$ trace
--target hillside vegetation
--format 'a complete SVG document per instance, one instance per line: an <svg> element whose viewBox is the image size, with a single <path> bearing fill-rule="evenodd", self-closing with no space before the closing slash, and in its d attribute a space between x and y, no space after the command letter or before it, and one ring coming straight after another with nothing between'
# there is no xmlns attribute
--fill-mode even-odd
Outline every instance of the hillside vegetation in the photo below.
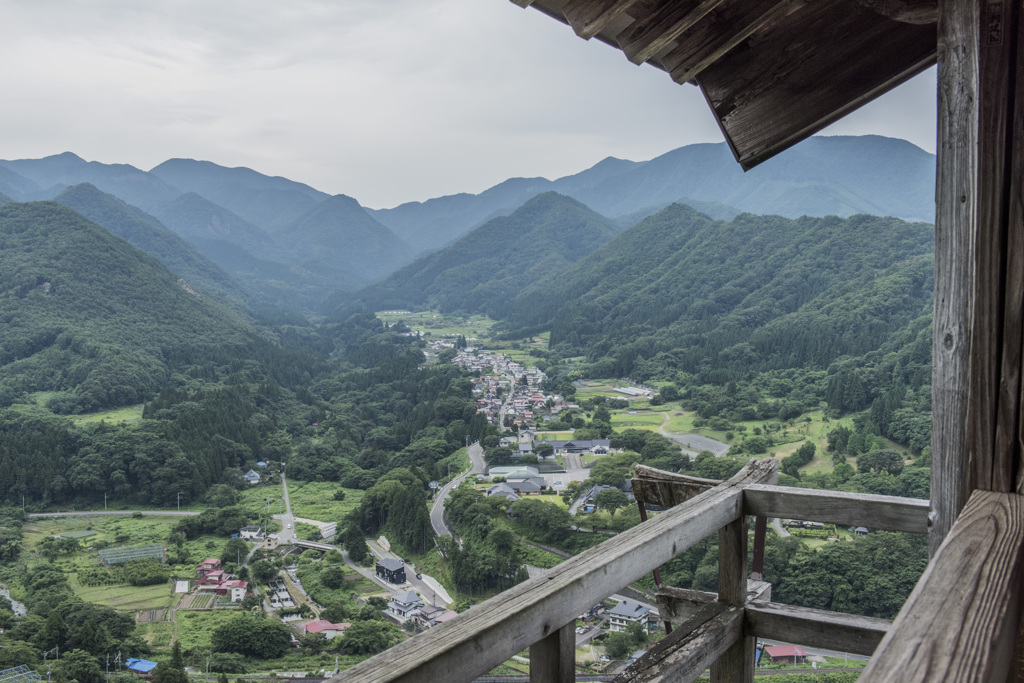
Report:
<svg viewBox="0 0 1024 683"><path fill-rule="evenodd" d="M203 350L223 350L249 345L255 333L240 316L212 298L197 294L178 284L178 278L153 258L68 208L51 202L7 204L0 208L0 318L3 322L3 345L0 351L0 402L7 403L30 391L62 391L53 403L61 412L82 411L141 402L161 389L175 363L185 355Z"/></svg>

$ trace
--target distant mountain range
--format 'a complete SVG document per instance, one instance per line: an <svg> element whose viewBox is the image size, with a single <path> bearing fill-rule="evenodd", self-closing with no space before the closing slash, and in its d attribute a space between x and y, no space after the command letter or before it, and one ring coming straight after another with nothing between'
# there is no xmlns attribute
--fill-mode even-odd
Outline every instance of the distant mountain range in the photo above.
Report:
<svg viewBox="0 0 1024 683"><path fill-rule="evenodd" d="M686 203L711 217L729 219L742 212L787 216L872 214L933 221L934 157L905 141L869 136L812 138L744 175L724 144L689 145L642 163L609 158L589 169L557 180L513 178L477 195L458 194L381 210L365 210L353 197L327 194L304 184L242 168L228 168L206 161L171 159L147 172L128 165L88 162L69 152L40 159L0 161L0 196L18 202L52 199L85 183L127 205L118 208L81 187L61 200L90 206L97 221L116 234L134 234L135 243L202 289L235 301L253 301L310 311L388 277L417 257L454 244L494 218L509 216L539 195L557 191L601 218L605 229L619 232L675 202ZM428 272L439 269L454 277L447 255L415 267L427 268L415 282L424 282ZM496 287L492 300L516 289L514 273L502 268L504 283ZM494 240L503 230L524 229L517 221L493 224L483 234ZM407 286L390 279L376 293L397 292ZM189 243L172 247L162 227ZM549 233L562 257L574 252ZM603 242L596 238L585 243L592 249ZM441 291L420 289L429 299ZM492 253L500 263L510 258ZM471 258L465 268L478 267ZM142 224L151 232L143 238Z"/></svg>

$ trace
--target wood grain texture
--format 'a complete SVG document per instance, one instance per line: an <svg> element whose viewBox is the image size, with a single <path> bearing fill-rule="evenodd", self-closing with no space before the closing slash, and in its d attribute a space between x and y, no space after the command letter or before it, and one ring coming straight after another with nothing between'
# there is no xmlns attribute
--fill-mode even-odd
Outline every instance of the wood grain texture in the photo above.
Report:
<svg viewBox="0 0 1024 683"><path fill-rule="evenodd" d="M485 672L575 619L577 615L739 517L742 503L742 487L776 478L777 461L752 461L727 482L673 508L565 562L549 572L525 581L446 623L433 628L349 669L331 682L401 681L410 683L432 680L468 680Z"/></svg>
<svg viewBox="0 0 1024 683"><path fill-rule="evenodd" d="M846 614L769 602L757 604L748 604L745 611L745 633L750 636L770 638L812 647L830 649L864 655L871 655L889 630L891 622L882 619Z"/></svg>
<svg viewBox="0 0 1024 683"><path fill-rule="evenodd" d="M657 682L689 683L699 676L724 652L734 643L742 637L743 609L737 606L708 606L710 610L721 609L720 613L695 627L675 630L658 643L639 661L614 679L614 683L650 683Z"/></svg>
<svg viewBox="0 0 1024 683"><path fill-rule="evenodd" d="M940 0L938 28L938 134L936 191L935 288L933 320L931 524L930 552L936 552L973 490L971 473L973 469L967 435L968 395L971 366L971 333L973 326L975 263L974 259L977 224L978 115L977 105L980 29L981 21L980 4L961 0Z"/></svg>
<svg viewBox="0 0 1024 683"><path fill-rule="evenodd" d="M1021 438L1022 380L1022 355L1024 351L1024 208L1022 194L1024 186L1024 74L1020 73L1024 65L1024 16L1018 3L1008 3L1011 21L1016 23L1015 55L1008 65L1013 96L1009 128L1010 134L1009 191L1007 195L1007 222L1003 249L1005 257L1005 274L1003 283L1002 340L997 420L994 446L998 462L994 465L992 490L1022 492L1021 484L1024 479L1024 455Z"/></svg>
<svg viewBox="0 0 1024 683"><path fill-rule="evenodd" d="M763 485L753 485L744 490L744 514L866 527L875 530L899 531L924 534L928 532L929 501L890 496Z"/></svg>
<svg viewBox="0 0 1024 683"><path fill-rule="evenodd" d="M1013 645L1021 615L1021 590L1024 577L1024 497L1015 494L975 491L902 609L862 675L861 680L909 683L929 681L955 681L962 683L981 681L1006 681L1013 658Z"/></svg>
<svg viewBox="0 0 1024 683"><path fill-rule="evenodd" d="M784 20L754 34L704 69L697 80L715 113L739 163L747 170L933 65L935 61L936 37L934 26L919 26L897 23L853 3L811 2L790 14Z"/></svg>
<svg viewBox="0 0 1024 683"><path fill-rule="evenodd" d="M530 683L573 683L575 679L575 619L543 639L530 646Z"/></svg>
<svg viewBox="0 0 1024 683"><path fill-rule="evenodd" d="M687 476L660 470L644 465L637 465L635 469L635 475L632 481L633 493L636 500L648 504L670 507L686 501L720 484L721 481Z"/></svg>
<svg viewBox="0 0 1024 683"><path fill-rule="evenodd" d="M741 515L737 519L722 528L719 533L718 600L727 604L741 606L746 603L747 593L747 532L746 515ZM711 666L711 683L729 683L737 681L753 681L755 638L746 636L740 638L721 655Z"/></svg>
<svg viewBox="0 0 1024 683"><path fill-rule="evenodd" d="M616 19L626 12L638 0L569 0L563 8L563 14L567 22L578 36L585 39L590 39L606 28Z"/></svg>
<svg viewBox="0 0 1024 683"><path fill-rule="evenodd" d="M1001 455L995 447L995 434L1000 412L1001 343L1003 334L1002 316L1008 205L1007 186L1011 150L1008 126L1012 116L1011 79L1010 70L1015 44L1010 35L1012 3L1006 2L982 3L986 28L979 50L977 219L975 241L975 283L969 390L967 449L973 455L970 487L991 490L1010 490L998 486Z"/></svg>
<svg viewBox="0 0 1024 683"><path fill-rule="evenodd" d="M660 615L676 624L679 629L686 623L704 606L718 601L718 594L709 592L671 587L664 587L655 592ZM771 584L763 581L748 580L745 604L756 601L763 602L769 602L771 598Z"/></svg>
<svg viewBox="0 0 1024 683"><path fill-rule="evenodd" d="M677 47L666 54L660 61L675 82L681 84L691 81L705 69L758 31L765 29L784 18L790 11L805 4L805 0L755 0L747 3L730 3L724 6L711 17L695 26L680 37Z"/></svg>
<svg viewBox="0 0 1024 683"><path fill-rule="evenodd" d="M660 3L650 12L639 17L621 33L616 37L626 57L635 64L641 64L662 51L674 45L677 38L721 4L724 0L667 0Z"/></svg>

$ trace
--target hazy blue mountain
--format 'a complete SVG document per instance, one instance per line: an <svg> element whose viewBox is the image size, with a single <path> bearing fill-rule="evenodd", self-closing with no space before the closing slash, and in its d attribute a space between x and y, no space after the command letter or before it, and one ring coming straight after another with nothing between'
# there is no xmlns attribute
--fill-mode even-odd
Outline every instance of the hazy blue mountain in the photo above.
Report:
<svg viewBox="0 0 1024 683"><path fill-rule="evenodd" d="M211 162L188 159L170 159L151 169L150 173L186 192L193 192L230 210L251 223L272 231L282 228L304 215L314 206L330 196L311 187L279 176L271 177L245 167L229 168Z"/></svg>
<svg viewBox="0 0 1024 683"><path fill-rule="evenodd" d="M375 217L418 248L431 249L447 244L494 215L506 214L540 192L554 191L580 201L607 217L639 215L673 203L692 203L700 210L724 218L732 210L789 217L835 215L846 217L856 214L889 215L909 220L933 221L935 157L906 141L876 136L854 137L813 137L744 174L725 143L691 145L674 150L649 161L635 162L609 158L584 171L552 181L541 178L508 180L478 195L454 195L372 212ZM722 214L712 208L715 204L726 205Z"/></svg>
<svg viewBox="0 0 1024 683"><path fill-rule="evenodd" d="M11 203L14 201L2 193L0 193L0 204L4 204Z"/></svg>
<svg viewBox="0 0 1024 683"><path fill-rule="evenodd" d="M52 202L11 203L0 207L0 319L4 319L3 345L0 351L0 402L5 403L29 391L62 391L60 411L67 412L138 403L152 397L163 385L176 364L188 365L197 354L214 354L249 345L255 337L252 327L239 315L213 297L201 295L178 283L180 279L155 259L68 207Z"/></svg>
<svg viewBox="0 0 1024 683"><path fill-rule="evenodd" d="M486 311L506 301L536 281L558 273L615 236L617 231L610 221L575 200L553 193L545 193L534 198L508 216L492 219L446 248L417 260L359 294L359 300L372 309L437 306L442 310Z"/></svg>
<svg viewBox="0 0 1024 683"><path fill-rule="evenodd" d="M0 165L32 181L52 198L68 187L86 182L105 192L113 195L132 205L151 213L159 206L179 196L181 192L155 176L127 164L105 164L98 162L87 162L73 153L67 152L39 159L11 160L0 160Z"/></svg>
<svg viewBox="0 0 1024 683"><path fill-rule="evenodd" d="M157 207L152 214L177 234L194 243L203 240L222 240L239 246L253 254L262 255L275 255L279 253L279 247L264 230L246 221L229 210L212 202L193 192L189 192Z"/></svg>
<svg viewBox="0 0 1024 683"><path fill-rule="evenodd" d="M191 244L161 224L157 219L109 194L104 193L87 182L69 188L56 197L55 201L74 210L157 259L171 271L184 280L196 291L213 295L237 305L251 303L251 296L238 281L201 253Z"/></svg>
<svg viewBox="0 0 1024 683"><path fill-rule="evenodd" d="M297 263L308 270L336 277L355 277L367 283L379 280L410 260L413 252L408 245L390 230L378 222L353 198L338 194L319 203L301 217L278 232L277 239L289 245Z"/></svg>
<svg viewBox="0 0 1024 683"><path fill-rule="evenodd" d="M41 188L34 182L7 168L0 166L0 192L4 193L10 199L16 201L28 201L32 199L37 195L41 193Z"/></svg>
<svg viewBox="0 0 1024 683"><path fill-rule="evenodd" d="M506 215L536 195L553 190L551 181L541 178L516 178L508 180L477 195L460 194L430 199L424 202L412 202L403 204L391 209L369 210L372 215L415 248L421 250L434 250L452 242L487 220L500 215Z"/></svg>

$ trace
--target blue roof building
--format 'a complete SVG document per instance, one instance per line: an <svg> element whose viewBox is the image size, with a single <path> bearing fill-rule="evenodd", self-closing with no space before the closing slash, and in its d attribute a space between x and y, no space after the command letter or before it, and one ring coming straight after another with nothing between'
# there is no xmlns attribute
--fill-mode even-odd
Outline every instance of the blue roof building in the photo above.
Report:
<svg viewBox="0 0 1024 683"><path fill-rule="evenodd" d="M146 674L152 671L157 665L157 663L152 661L134 658L129 658L125 664L128 669L136 673Z"/></svg>

